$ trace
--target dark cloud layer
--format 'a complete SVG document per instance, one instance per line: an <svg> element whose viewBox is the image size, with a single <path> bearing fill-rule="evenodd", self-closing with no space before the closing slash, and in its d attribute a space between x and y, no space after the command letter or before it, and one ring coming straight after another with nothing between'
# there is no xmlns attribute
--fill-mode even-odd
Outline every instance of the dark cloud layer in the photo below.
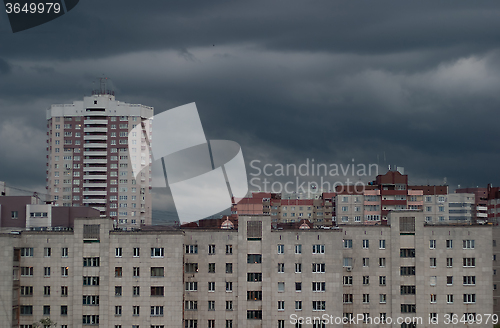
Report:
<svg viewBox="0 0 500 328"><path fill-rule="evenodd" d="M388 163L404 166L413 183L442 183L445 176L452 187L500 184L500 175L496 168L500 158L497 128L500 117L500 51L498 35L500 28L500 4L495 1L423 1L405 2L383 1L362 2L344 1L159 1L149 2L125 0L121 2L88 0L57 20L27 31L11 34L7 20L0 19L0 127L0 179L12 184L45 187L45 143L32 141L45 135L45 109L53 103L68 103L89 95L97 76L111 76L118 100L154 106L156 112L196 101L208 139L230 139L241 143L247 164L254 159L272 163L303 163L307 158L324 163L379 163L383 172Z"/></svg>

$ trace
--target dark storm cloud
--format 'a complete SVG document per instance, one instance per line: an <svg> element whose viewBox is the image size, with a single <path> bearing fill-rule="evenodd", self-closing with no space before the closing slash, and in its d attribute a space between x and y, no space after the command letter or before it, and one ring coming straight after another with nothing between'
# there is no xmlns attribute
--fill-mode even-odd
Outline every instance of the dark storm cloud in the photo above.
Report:
<svg viewBox="0 0 500 328"><path fill-rule="evenodd" d="M411 180L417 183L442 183L445 176L451 185L473 186L491 183L500 184L500 176L494 164L500 161L500 151L496 135L499 120L500 54L498 35L500 28L500 6L499 2L443 1L396 2L380 1L362 3L339 1L258 1L247 2L216 1L100 2L87 0L63 17L34 29L14 34L0 20L0 115L4 124L0 126L0 151L9 154L0 161L0 180L26 185L45 184L45 110L53 103L70 103L90 93L98 76L111 76L118 100L154 106L157 113L195 100L208 139L228 139L240 142L247 164L254 159L272 163L302 163L308 158L320 163L379 163L383 174L388 163L405 166ZM42 169L36 171L15 163L31 161Z"/></svg>

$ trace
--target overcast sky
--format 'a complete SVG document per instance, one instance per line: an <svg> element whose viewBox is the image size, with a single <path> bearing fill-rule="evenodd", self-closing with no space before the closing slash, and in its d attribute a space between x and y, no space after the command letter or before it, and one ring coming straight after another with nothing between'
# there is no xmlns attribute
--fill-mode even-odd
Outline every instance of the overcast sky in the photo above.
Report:
<svg viewBox="0 0 500 328"><path fill-rule="evenodd" d="M500 126L500 1L336 1L332 0L212 1L108 1L84 0L68 14L36 28L12 34L5 12L0 13L0 179L21 188L45 191L46 149L46 129L45 110L53 103L69 103L91 94L96 78L106 76L112 79L117 100L153 106L156 113L191 102L196 102L207 138L234 140L241 145L249 174L253 171L248 164L256 159L272 164L303 163L309 158L318 163L378 163L383 174L388 164L404 166L411 183L441 184L446 176L451 188L491 184L500 185L500 141L498 137Z"/></svg>

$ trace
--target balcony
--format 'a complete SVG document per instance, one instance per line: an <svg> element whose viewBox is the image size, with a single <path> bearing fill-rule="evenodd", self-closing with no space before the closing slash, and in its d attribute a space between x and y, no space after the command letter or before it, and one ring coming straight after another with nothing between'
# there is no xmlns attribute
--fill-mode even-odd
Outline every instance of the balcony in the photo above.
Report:
<svg viewBox="0 0 500 328"><path fill-rule="evenodd" d="M84 140L106 140L108 139L107 135L84 135Z"/></svg>
<svg viewBox="0 0 500 328"><path fill-rule="evenodd" d="M95 180L103 180L107 179L107 175L84 175L84 179L90 180L94 179Z"/></svg>
<svg viewBox="0 0 500 328"><path fill-rule="evenodd" d="M106 156L107 154L107 152L105 151L84 151L83 155L86 156Z"/></svg>
<svg viewBox="0 0 500 328"><path fill-rule="evenodd" d="M98 164L107 164L107 159L84 159L83 162L85 164L97 163Z"/></svg>
<svg viewBox="0 0 500 328"><path fill-rule="evenodd" d="M107 132L108 130L108 128L106 127L85 127L84 130L85 133L90 132Z"/></svg>
<svg viewBox="0 0 500 328"><path fill-rule="evenodd" d="M101 119L95 119L91 120L84 120L84 124L108 124L108 120L104 119L105 120Z"/></svg>
<svg viewBox="0 0 500 328"><path fill-rule="evenodd" d="M92 171L93 172L107 172L107 167L85 167L83 168L84 172Z"/></svg>
<svg viewBox="0 0 500 328"><path fill-rule="evenodd" d="M106 204L107 202L107 200L105 199L83 199L82 203L83 202L85 204Z"/></svg>
<svg viewBox="0 0 500 328"><path fill-rule="evenodd" d="M107 183L84 183L83 186L83 188L93 188L102 187L100 188L105 187L103 188L107 187Z"/></svg>
<svg viewBox="0 0 500 328"><path fill-rule="evenodd" d="M82 146L85 148L107 148L107 143L84 143Z"/></svg>
<svg viewBox="0 0 500 328"><path fill-rule="evenodd" d="M82 195L85 196L105 196L107 195L107 191L83 191Z"/></svg>

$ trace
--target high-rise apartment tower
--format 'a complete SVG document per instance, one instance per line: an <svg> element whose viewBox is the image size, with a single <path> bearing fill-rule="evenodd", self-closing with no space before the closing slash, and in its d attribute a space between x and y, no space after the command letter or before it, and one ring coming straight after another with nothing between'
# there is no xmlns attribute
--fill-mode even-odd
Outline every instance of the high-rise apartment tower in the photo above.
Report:
<svg viewBox="0 0 500 328"><path fill-rule="evenodd" d="M59 206L89 206L100 210L101 217L111 217L122 227L132 228L141 224L152 224L150 188L151 164L147 149L151 140L146 139L146 130L149 137L152 128L149 118L153 116L153 108L138 104L129 104L115 100L114 92L110 91L101 82L101 89L93 92L92 96L84 97L83 101L76 101L71 104L52 105L47 111L47 190L55 204ZM141 156L141 172L135 180L130 160L137 156ZM143 133L133 135L129 144L128 133L137 125L141 125Z"/></svg>

